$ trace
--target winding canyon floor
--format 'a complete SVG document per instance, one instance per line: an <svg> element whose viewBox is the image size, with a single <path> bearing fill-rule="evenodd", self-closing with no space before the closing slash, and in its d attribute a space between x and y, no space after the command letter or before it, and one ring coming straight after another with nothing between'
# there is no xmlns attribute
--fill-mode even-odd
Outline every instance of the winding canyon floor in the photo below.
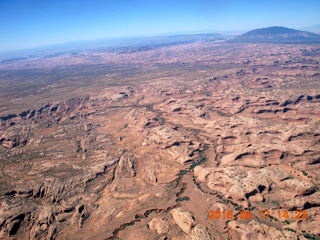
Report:
<svg viewBox="0 0 320 240"><path fill-rule="evenodd" d="M320 45L235 44L206 42L169 46L147 50L116 52L85 52L77 54L67 54L0 64L0 239L108 239L135 240L140 239L171 240L188 239L192 240L227 239L320 239Z"/></svg>

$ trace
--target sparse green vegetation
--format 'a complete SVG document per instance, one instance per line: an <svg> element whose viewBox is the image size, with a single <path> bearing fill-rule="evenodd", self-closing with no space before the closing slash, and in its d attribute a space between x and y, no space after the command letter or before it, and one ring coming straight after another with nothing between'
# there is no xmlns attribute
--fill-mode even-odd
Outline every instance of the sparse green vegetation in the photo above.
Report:
<svg viewBox="0 0 320 240"><path fill-rule="evenodd" d="M286 228L284 229L295 233L297 232L293 229L289 228Z"/></svg>
<svg viewBox="0 0 320 240"><path fill-rule="evenodd" d="M188 197L179 197L177 200L177 202L188 201L191 199Z"/></svg>
<svg viewBox="0 0 320 240"><path fill-rule="evenodd" d="M320 240L320 237L318 237L312 234L306 233L304 233L303 236L308 239L313 240Z"/></svg>

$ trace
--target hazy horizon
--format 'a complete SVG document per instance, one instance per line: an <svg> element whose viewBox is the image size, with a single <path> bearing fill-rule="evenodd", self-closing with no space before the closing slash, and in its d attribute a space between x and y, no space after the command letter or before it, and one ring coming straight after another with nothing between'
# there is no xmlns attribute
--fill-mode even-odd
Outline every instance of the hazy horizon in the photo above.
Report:
<svg viewBox="0 0 320 240"><path fill-rule="evenodd" d="M238 1L233 0L226 3L220 0L208 1L209 0L185 1L178 0L168 1L139 1L135 0L118 2L97 0L90 1L76 1L72 0L64 2L39 1L3 0L0 4L0 52L35 48L72 42L87 41L102 39L110 39L177 34L214 32L223 34L241 32L257 28L272 26L283 26L291 28L302 29L314 26L319 24L318 17L320 13L320 2L315 0L301 1L265 1L253 2L244 0Z"/></svg>

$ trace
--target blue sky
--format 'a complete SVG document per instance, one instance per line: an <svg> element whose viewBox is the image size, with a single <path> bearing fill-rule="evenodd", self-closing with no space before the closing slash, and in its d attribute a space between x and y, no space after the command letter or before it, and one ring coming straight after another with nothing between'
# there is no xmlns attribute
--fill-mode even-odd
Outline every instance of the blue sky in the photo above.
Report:
<svg viewBox="0 0 320 240"><path fill-rule="evenodd" d="M158 0L76 0L0 0L0 51L7 50L30 48L47 45L72 41L131 36L152 35L156 34L182 32L197 32L216 31L220 32L249 30L254 28L270 26L285 26L295 28L302 28L320 24L320 0Z"/></svg>

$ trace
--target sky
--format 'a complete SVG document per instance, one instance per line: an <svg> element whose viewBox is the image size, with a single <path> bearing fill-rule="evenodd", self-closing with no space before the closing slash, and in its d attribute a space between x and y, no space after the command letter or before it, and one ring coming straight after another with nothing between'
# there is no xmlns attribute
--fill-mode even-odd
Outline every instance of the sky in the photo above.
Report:
<svg viewBox="0 0 320 240"><path fill-rule="evenodd" d="M168 33L217 32L223 33L250 30L256 28L272 26L283 26L300 29L320 24L320 0L103 0L0 0L0 51L32 48L61 43L83 40L90 40L102 38L112 38L132 36L144 36Z"/></svg>

